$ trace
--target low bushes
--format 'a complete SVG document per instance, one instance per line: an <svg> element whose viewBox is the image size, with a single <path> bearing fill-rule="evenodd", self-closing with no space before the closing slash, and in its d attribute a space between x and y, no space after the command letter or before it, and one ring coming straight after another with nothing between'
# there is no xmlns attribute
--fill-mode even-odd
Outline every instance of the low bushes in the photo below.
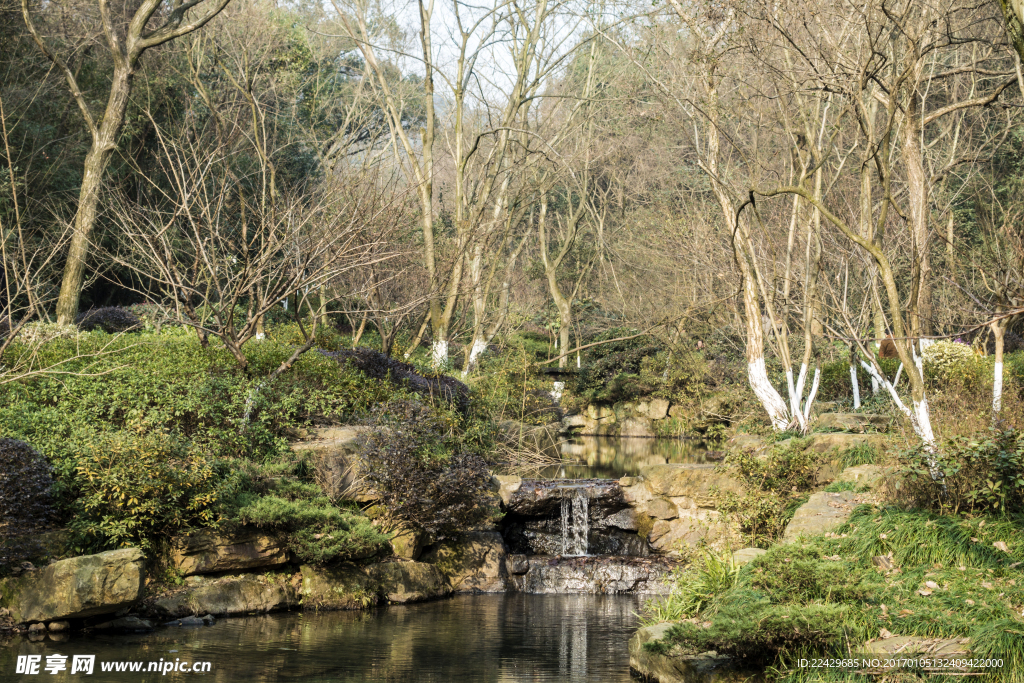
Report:
<svg viewBox="0 0 1024 683"><path fill-rule="evenodd" d="M1020 611L1024 603L1024 588L1016 568L1024 559L1024 533L1019 516L1003 520L969 519L863 506L855 510L847 525L806 545L779 545L741 569L734 584L719 583L715 594L703 600L704 607L671 630L667 642L652 644L652 650L676 644L692 654L712 650L733 655L749 665L768 666L777 680L819 680L821 671L795 666L799 657L848 657L862 643L881 636L882 629L897 635L970 638L972 657L998 656L1005 661L1002 669L990 671L988 680L1015 681L1024 663ZM872 556L891 554L896 569L886 571L872 565Z"/></svg>
<svg viewBox="0 0 1024 683"><path fill-rule="evenodd" d="M74 475L65 474L65 510L70 518L69 527L73 534L73 545L80 551L96 551L114 547L136 546L148 550L155 540L214 522L214 506L217 500L217 485L212 467L206 459L172 438L161 434L141 435L118 432L106 434L102 433L77 444Z"/></svg>
<svg viewBox="0 0 1024 683"><path fill-rule="evenodd" d="M963 512L976 513L1014 514L1024 512L1024 434L1013 428L1004 430L991 430L986 436L970 438L957 436L942 445L938 455L939 467L945 476L937 480L932 477L930 462L935 457L920 446L900 454L900 490L896 493L906 502L917 507L954 514Z"/></svg>
<svg viewBox="0 0 1024 683"><path fill-rule="evenodd" d="M483 521L495 512L489 490L491 477L483 456L454 429L453 418L442 411L407 404L403 406L385 406L376 421L378 429L369 439L363 454L366 484L380 497L379 515L384 527L390 530L404 526L424 531L435 540L453 536ZM393 418L408 410L416 410L415 419L398 421Z"/></svg>
<svg viewBox="0 0 1024 683"><path fill-rule="evenodd" d="M51 467L40 453L24 442L8 438L0 438L0 570L18 561L31 556L39 549L34 535L52 523L54 516L51 493L52 484Z"/></svg>
<svg viewBox="0 0 1024 683"><path fill-rule="evenodd" d="M803 449L807 442L801 439L792 439L788 442L774 445L765 457L741 451L728 456L724 466L734 467L741 480L744 493L716 492L717 509L737 520L742 531L748 534L750 545L765 548L779 538L799 505L806 501L807 493L813 486L819 456L812 451Z"/></svg>

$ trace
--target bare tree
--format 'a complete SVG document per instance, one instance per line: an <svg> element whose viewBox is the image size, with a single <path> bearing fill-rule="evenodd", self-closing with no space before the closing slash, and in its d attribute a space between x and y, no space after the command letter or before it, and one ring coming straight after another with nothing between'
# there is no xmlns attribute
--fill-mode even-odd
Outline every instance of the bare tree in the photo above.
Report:
<svg viewBox="0 0 1024 683"><path fill-rule="evenodd" d="M91 144L84 162L77 209L57 306L58 323L70 324L76 317L92 232L96 224L103 180L123 127L134 76L146 51L200 29L224 9L230 0L170 0L144 0L133 13L123 13L105 0L97 0L102 33L113 64L113 71L105 108L100 116L96 115L89 103L92 98L81 88L77 68L72 68L68 56L59 54L39 29L28 0L22 0L22 14L26 25L38 47L64 77L91 135Z"/></svg>

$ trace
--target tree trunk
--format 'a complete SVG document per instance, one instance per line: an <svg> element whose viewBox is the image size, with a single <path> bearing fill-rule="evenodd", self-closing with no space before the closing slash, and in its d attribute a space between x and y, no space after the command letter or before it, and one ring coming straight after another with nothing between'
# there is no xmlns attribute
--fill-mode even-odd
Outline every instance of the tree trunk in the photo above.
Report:
<svg viewBox="0 0 1024 683"><path fill-rule="evenodd" d="M92 232L95 226L104 177L119 136L123 123L131 88L132 70L126 63L115 64L108 101L101 123L93 135L92 143L84 163L83 174L73 232L64 269L56 310L58 324L65 325L73 324L78 312L79 303Z"/></svg>
<svg viewBox="0 0 1024 683"><path fill-rule="evenodd" d="M992 416L993 424L997 423L1001 409L1001 404L1003 383L1004 326L997 322L991 324L991 328L995 339L995 355L992 409Z"/></svg>

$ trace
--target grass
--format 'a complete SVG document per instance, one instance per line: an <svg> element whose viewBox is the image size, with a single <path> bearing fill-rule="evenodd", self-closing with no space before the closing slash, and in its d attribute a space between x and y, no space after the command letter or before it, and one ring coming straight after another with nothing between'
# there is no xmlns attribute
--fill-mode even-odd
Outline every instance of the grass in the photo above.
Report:
<svg viewBox="0 0 1024 683"><path fill-rule="evenodd" d="M867 640L880 637L884 629L894 635L970 638L972 656L1003 658L1004 667L987 675L986 681L1024 681L1024 579L1019 568L1024 561L1024 517L942 517L925 513L863 506L854 511L848 524L828 536L817 537L805 545L778 545L737 572L734 583L714 583L714 595L702 594L701 608L695 610L687 587L678 587L658 610L649 608L650 617L681 615L676 620L699 615L700 620L681 621L671 630L666 645L677 645L690 652L713 650L733 655L751 666L767 666L770 678L785 681L837 680L867 680L853 674L800 668L794 665L801 656L846 656ZM873 565L872 557L890 554L896 569L885 571ZM702 581L702 569L695 569L680 576L681 581ZM1007 552L994 544L1004 542Z"/></svg>

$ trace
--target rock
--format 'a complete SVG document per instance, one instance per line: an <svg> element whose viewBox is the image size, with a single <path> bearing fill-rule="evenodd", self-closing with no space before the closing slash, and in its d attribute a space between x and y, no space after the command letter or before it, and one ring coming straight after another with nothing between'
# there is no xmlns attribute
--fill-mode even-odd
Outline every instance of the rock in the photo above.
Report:
<svg viewBox="0 0 1024 683"><path fill-rule="evenodd" d="M649 419L640 417L628 417L621 420L619 431L620 437L630 437L653 438L655 435L651 426Z"/></svg>
<svg viewBox="0 0 1024 683"><path fill-rule="evenodd" d="M652 420L658 420L665 419L669 412L670 404L668 400L661 398L655 398L648 401L646 415Z"/></svg>
<svg viewBox="0 0 1024 683"><path fill-rule="evenodd" d="M394 537L390 540L390 544L395 555L404 559L415 560L419 558L427 539L426 534L418 530L407 528L400 528L395 533Z"/></svg>
<svg viewBox="0 0 1024 683"><path fill-rule="evenodd" d="M507 564L509 572L514 575L519 575L526 574L529 570L530 566L528 557L526 555L518 554L508 555Z"/></svg>
<svg viewBox="0 0 1024 683"><path fill-rule="evenodd" d="M373 565L369 568L369 574L380 586L379 590L389 602L400 604L427 600L450 594L452 590L441 573L435 565L418 562L390 562Z"/></svg>
<svg viewBox="0 0 1024 683"><path fill-rule="evenodd" d="M363 568L348 563L327 567L314 567L306 565L301 566L301 585L300 592L302 608L309 610L343 610L362 609L378 602L378 585Z"/></svg>
<svg viewBox="0 0 1024 683"><path fill-rule="evenodd" d="M492 487L496 489L504 505L508 506L513 496L520 488L523 482L522 478L517 475L504 475L492 474Z"/></svg>
<svg viewBox="0 0 1024 683"><path fill-rule="evenodd" d="M684 406L680 405L672 405L669 409L668 413L668 417L680 420L684 420L688 417L687 410Z"/></svg>
<svg viewBox="0 0 1024 683"><path fill-rule="evenodd" d="M254 575L227 576L206 582L174 595L158 599L152 604L152 611L159 616L176 618L203 613L217 615L256 614L289 609L298 605L299 597L296 588L280 579L276 580Z"/></svg>
<svg viewBox="0 0 1024 683"><path fill-rule="evenodd" d="M590 421L582 414L568 415L562 419L562 431L576 431L585 429Z"/></svg>
<svg viewBox="0 0 1024 683"><path fill-rule="evenodd" d="M836 492L819 492L812 494L808 502L798 508L793 518L787 526L782 537L782 542L794 542L801 536L814 536L836 529L847 521L855 507L865 501L864 496L850 491Z"/></svg>
<svg viewBox="0 0 1024 683"><path fill-rule="evenodd" d="M888 430L891 420L888 416L862 413L823 413L811 424L814 430L833 430L847 432L864 433L870 430L883 431Z"/></svg>
<svg viewBox="0 0 1024 683"><path fill-rule="evenodd" d="M713 488L726 492L742 493L741 483L728 472L717 471L717 465L701 464L664 464L647 466L641 469L641 476L644 481L643 485L652 496L683 497L694 500L699 508L714 508L714 502L710 495Z"/></svg>
<svg viewBox="0 0 1024 683"><path fill-rule="evenodd" d="M838 475L838 481L857 483L859 487L869 490L877 489L883 482L883 478L892 473L880 466L868 464L846 468Z"/></svg>
<svg viewBox="0 0 1024 683"><path fill-rule="evenodd" d="M642 503L639 507L639 511L644 513L654 518L662 520L668 520L676 518L679 516L676 505L661 497L656 497Z"/></svg>
<svg viewBox="0 0 1024 683"><path fill-rule="evenodd" d="M530 517L559 516L563 498L574 495L578 491L582 491L588 499L590 508L600 507L609 513L626 507L621 487L616 480L600 479L572 480L572 484L551 480L523 480L520 486L514 491L505 505L510 513Z"/></svg>
<svg viewBox="0 0 1024 683"><path fill-rule="evenodd" d="M587 416L601 427L614 424L616 421L616 414L614 409L607 406L600 406L592 404L587 406Z"/></svg>
<svg viewBox="0 0 1024 683"><path fill-rule="evenodd" d="M962 657L970 654L970 638L930 638L926 636L894 636L886 639L868 641L863 647L863 653L873 655L890 655L898 653L900 657L906 656L925 655L937 659L953 659Z"/></svg>
<svg viewBox="0 0 1024 683"><path fill-rule="evenodd" d="M873 434L827 433L815 433L810 436L808 448L819 453L824 453L834 449L840 452L859 446L869 446L879 449L883 449L886 441L885 435Z"/></svg>
<svg viewBox="0 0 1024 683"><path fill-rule="evenodd" d="M129 633L141 633L155 630L155 626L151 621L135 616L128 616L99 624L93 627L95 630L106 630Z"/></svg>
<svg viewBox="0 0 1024 683"><path fill-rule="evenodd" d="M496 593L505 591L507 578L507 561L505 545L501 535L496 532L468 532L462 538L443 543L423 557L423 561L434 564L446 578L455 593L472 592Z"/></svg>
<svg viewBox="0 0 1024 683"><path fill-rule="evenodd" d="M136 548L128 548L54 562L41 570L3 581L0 585L0 601L11 610L12 618L17 622L52 621L114 613L135 603L140 597L145 581L144 557L142 551Z"/></svg>
<svg viewBox="0 0 1024 683"><path fill-rule="evenodd" d="M526 573L511 576L510 585L513 590L533 594L665 594L669 592L669 577L674 565L663 558L650 558L599 556L569 558L535 555L526 557L530 568Z"/></svg>
<svg viewBox="0 0 1024 683"><path fill-rule="evenodd" d="M756 548L746 548L736 551L732 555L732 560L736 565L741 566L750 562L767 552L767 550Z"/></svg>
<svg viewBox="0 0 1024 683"><path fill-rule="evenodd" d="M732 545L733 539L737 535L735 526L725 521L719 512L712 510L692 508L680 510L680 516L677 520L656 520L647 539L655 550L672 555L676 555L682 552L685 546L692 547L704 546L715 547L727 547Z"/></svg>
<svg viewBox="0 0 1024 683"><path fill-rule="evenodd" d="M290 558L283 539L259 531L253 528L243 528L232 532L220 534L212 530L203 530L188 536L178 536L171 541L170 563L185 576L280 565L288 562Z"/></svg>
<svg viewBox="0 0 1024 683"><path fill-rule="evenodd" d="M666 654L659 654L646 649L644 645L649 642L663 640L674 623L662 623L638 629L629 642L630 669L634 676L642 680L660 683L734 683L764 681L764 673L739 669L737 664L728 656L710 652L694 655L685 655L671 650Z"/></svg>
<svg viewBox="0 0 1024 683"><path fill-rule="evenodd" d="M637 531L640 525L639 520L639 514L635 508L628 507L612 515L607 516L597 524L591 525L596 527L615 528L627 531Z"/></svg>
<svg viewBox="0 0 1024 683"><path fill-rule="evenodd" d="M189 616L176 620L165 622L162 626L169 627L198 627L206 625L202 618L195 616Z"/></svg>
<svg viewBox="0 0 1024 683"><path fill-rule="evenodd" d="M46 625L41 623L34 623L29 626L28 631L31 633L46 631Z"/></svg>
<svg viewBox="0 0 1024 683"><path fill-rule="evenodd" d="M331 500L355 500L359 502L370 502L376 498L373 494L363 489L361 485L361 451L372 431L370 426L344 426L342 427L326 427L313 430L312 440L292 443L290 448L297 453L307 452L312 456L317 480Z"/></svg>
<svg viewBox="0 0 1024 683"><path fill-rule="evenodd" d="M70 623L66 621L52 621L47 626L48 630L52 632L59 632L68 630L70 627Z"/></svg>
<svg viewBox="0 0 1024 683"><path fill-rule="evenodd" d="M766 441L764 437L750 434L739 433L732 436L726 443L727 448L731 450L742 451L760 451L766 447Z"/></svg>

